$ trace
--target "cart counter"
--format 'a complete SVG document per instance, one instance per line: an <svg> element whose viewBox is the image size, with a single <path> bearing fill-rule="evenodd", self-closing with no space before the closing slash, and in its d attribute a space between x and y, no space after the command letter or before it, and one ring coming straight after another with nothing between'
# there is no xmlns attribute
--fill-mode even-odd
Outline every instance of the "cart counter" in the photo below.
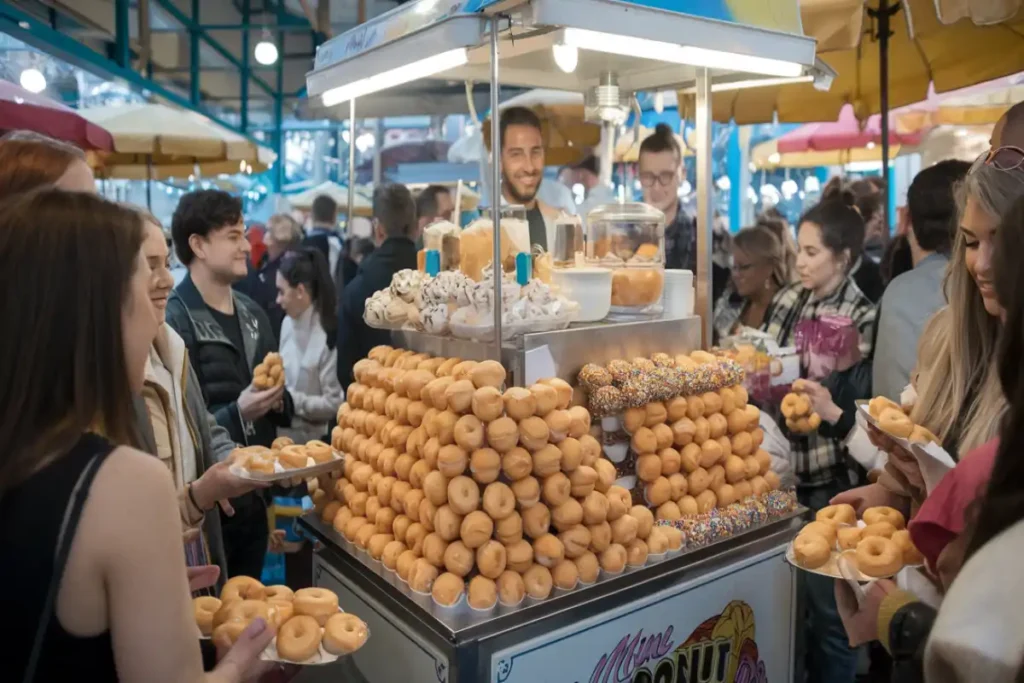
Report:
<svg viewBox="0 0 1024 683"><path fill-rule="evenodd" d="M806 511L801 509L779 519L705 547L667 556L663 560L613 576L603 575L595 584L570 591L555 590L547 600L526 599L521 605L476 612L464 603L454 608L438 607L428 595L415 594L405 583L311 514L299 523L322 543L314 558L314 584L337 592L342 609L358 614L369 626L373 637L351 659L368 682L461 683L487 681L497 683L697 683L752 683L793 680L795 624L797 620L795 574L784 558L786 546L799 529ZM326 666L308 680L340 681L339 674Z"/></svg>

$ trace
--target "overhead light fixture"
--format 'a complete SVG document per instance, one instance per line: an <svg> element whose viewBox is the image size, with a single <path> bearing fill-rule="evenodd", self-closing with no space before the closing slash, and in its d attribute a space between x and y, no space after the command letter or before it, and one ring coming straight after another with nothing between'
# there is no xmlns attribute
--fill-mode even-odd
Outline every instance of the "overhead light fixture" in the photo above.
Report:
<svg viewBox="0 0 1024 683"><path fill-rule="evenodd" d="M781 160L781 156L778 152L770 153L769 159L769 163L774 164L778 164Z"/></svg>
<svg viewBox="0 0 1024 683"><path fill-rule="evenodd" d="M721 92L755 88L787 85L803 83L812 83L815 78L813 75L803 75L795 77L754 79L748 79L716 83L712 83L711 88L711 92ZM696 87L689 87L681 90L682 93L691 95L696 93Z"/></svg>
<svg viewBox="0 0 1024 683"><path fill-rule="evenodd" d="M19 79L20 85L26 90L33 93L41 93L47 88L47 81L43 73L39 70L35 68L26 68L21 73Z"/></svg>
<svg viewBox="0 0 1024 683"><path fill-rule="evenodd" d="M278 49L276 45L273 41L270 33L265 27L260 40L255 46L254 51L254 57L258 63L265 66L269 66L275 64L279 57Z"/></svg>
<svg viewBox="0 0 1024 683"><path fill-rule="evenodd" d="M468 51L464 48L457 48L433 56L331 89L323 93L322 98L324 106L331 107L365 95L431 76L437 73L465 65L468 61Z"/></svg>
<svg viewBox="0 0 1024 683"><path fill-rule="evenodd" d="M664 93L661 91L656 91L653 97L653 107L654 111L658 114L662 114L664 111L665 102Z"/></svg>
<svg viewBox="0 0 1024 683"><path fill-rule="evenodd" d="M563 43L577 48L607 53L730 71L756 73L780 77L796 77L802 75L804 67L799 63L781 60L744 55L736 53L675 44L640 38L623 36L577 28L566 28L563 32Z"/></svg>
<svg viewBox="0 0 1024 683"><path fill-rule="evenodd" d="M564 73L572 73L576 70L578 63L578 49L574 46L557 43L552 46L552 50L555 63Z"/></svg>

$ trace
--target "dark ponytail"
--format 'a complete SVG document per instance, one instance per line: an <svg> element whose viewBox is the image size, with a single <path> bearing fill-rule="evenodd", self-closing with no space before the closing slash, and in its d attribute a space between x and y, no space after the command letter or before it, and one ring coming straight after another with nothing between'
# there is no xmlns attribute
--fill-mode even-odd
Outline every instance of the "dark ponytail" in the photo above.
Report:
<svg viewBox="0 0 1024 683"><path fill-rule="evenodd" d="M830 181L822 195L821 201L806 212L800 219L800 227L805 223L813 223L820 228L822 244L838 258L846 251L848 259L846 266L847 273L862 252L865 235L865 222L855 205L855 198L852 192L842 188L840 183L834 184Z"/></svg>
<svg viewBox="0 0 1024 683"><path fill-rule="evenodd" d="M335 288L329 270L328 261L319 249L311 248L302 248L287 252L282 259L279 272L292 288L302 284L311 297L314 306L320 318L320 322L327 336L328 348L334 349L337 332L337 318Z"/></svg>

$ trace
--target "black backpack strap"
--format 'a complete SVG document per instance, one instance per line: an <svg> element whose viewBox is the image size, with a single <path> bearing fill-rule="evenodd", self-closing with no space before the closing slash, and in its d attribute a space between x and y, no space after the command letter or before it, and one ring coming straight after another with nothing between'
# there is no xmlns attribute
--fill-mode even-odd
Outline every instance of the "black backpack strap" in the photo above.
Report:
<svg viewBox="0 0 1024 683"><path fill-rule="evenodd" d="M42 648L51 618L56 608L55 603L67 561L84 505L96 473L111 450L105 450L92 456L80 474L67 503L57 541L53 570L39 622L23 679L23 683L33 683Z"/></svg>

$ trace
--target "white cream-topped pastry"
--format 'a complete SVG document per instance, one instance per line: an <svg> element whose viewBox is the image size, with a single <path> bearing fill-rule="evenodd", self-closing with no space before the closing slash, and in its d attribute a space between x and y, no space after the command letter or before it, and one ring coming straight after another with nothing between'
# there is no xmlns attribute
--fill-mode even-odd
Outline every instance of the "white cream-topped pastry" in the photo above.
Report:
<svg viewBox="0 0 1024 683"><path fill-rule="evenodd" d="M404 269L399 271L393 276L390 288L393 295L401 299L406 302L413 303L423 281L423 274L416 270L408 269Z"/></svg>

